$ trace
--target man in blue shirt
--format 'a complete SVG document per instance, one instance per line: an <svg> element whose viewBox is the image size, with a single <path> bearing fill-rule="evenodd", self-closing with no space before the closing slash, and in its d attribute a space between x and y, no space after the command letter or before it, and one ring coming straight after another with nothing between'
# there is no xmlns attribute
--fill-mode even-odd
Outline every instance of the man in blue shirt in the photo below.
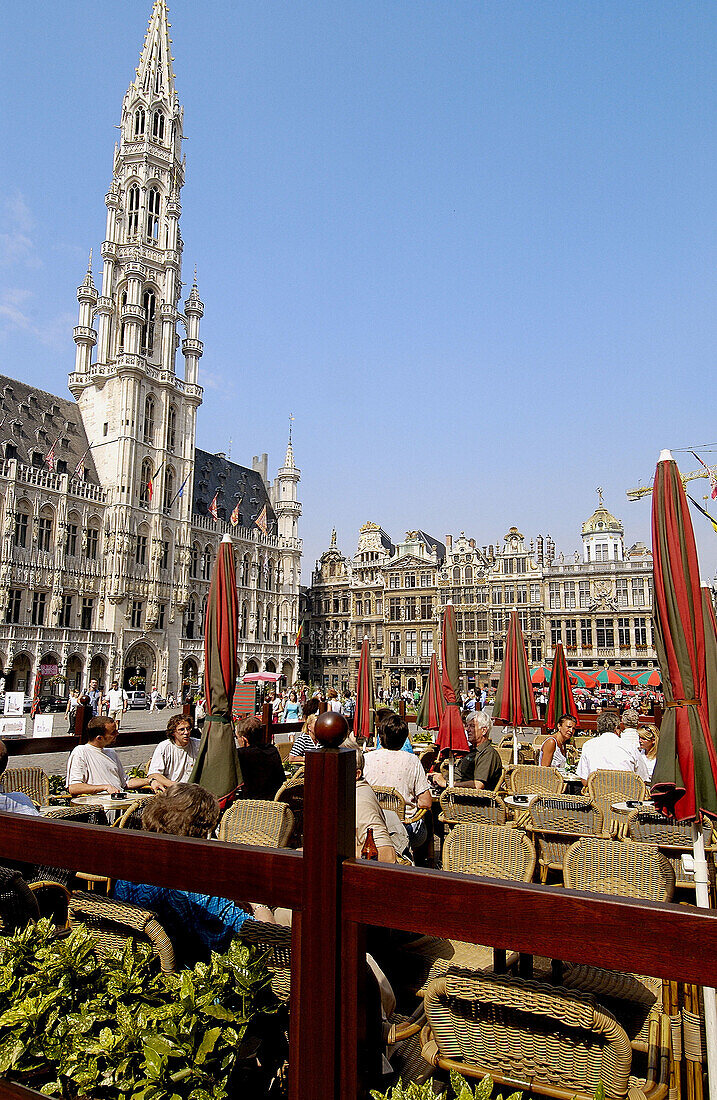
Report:
<svg viewBox="0 0 717 1100"><path fill-rule="evenodd" d="M99 713L99 708L102 697L102 692L98 689L98 680L91 680L88 693L93 716L97 717Z"/></svg>
<svg viewBox="0 0 717 1100"><path fill-rule="evenodd" d="M8 794L0 793L0 811L31 816L40 816L30 797L20 792L13 792ZM0 741L0 776L5 772L8 762L8 752L4 742Z"/></svg>

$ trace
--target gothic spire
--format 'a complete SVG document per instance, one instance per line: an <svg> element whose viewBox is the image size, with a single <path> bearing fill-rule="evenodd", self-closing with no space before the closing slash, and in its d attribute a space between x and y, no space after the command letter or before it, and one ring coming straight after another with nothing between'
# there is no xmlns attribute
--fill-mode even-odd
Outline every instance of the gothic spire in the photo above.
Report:
<svg viewBox="0 0 717 1100"><path fill-rule="evenodd" d="M160 94L171 100L175 93L174 81L175 77L172 66L171 44L167 6L165 0L154 0L153 7L134 83L135 90L139 92Z"/></svg>

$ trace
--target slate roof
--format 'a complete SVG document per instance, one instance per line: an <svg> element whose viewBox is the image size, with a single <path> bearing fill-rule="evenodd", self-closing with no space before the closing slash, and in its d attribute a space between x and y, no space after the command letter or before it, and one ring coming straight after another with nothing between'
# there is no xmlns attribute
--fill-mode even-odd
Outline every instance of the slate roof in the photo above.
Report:
<svg viewBox="0 0 717 1100"><path fill-rule="evenodd" d="M46 467L44 460L54 441L58 440L55 450L58 473L72 473L87 450L89 444L78 406L74 400L56 396L0 374L0 452L3 457L15 457L24 465ZM91 451L85 457L85 480L95 484L99 482Z"/></svg>
<svg viewBox="0 0 717 1100"><path fill-rule="evenodd" d="M209 505L214 495L218 491L217 505L219 518L228 521L237 502L241 497L239 525L250 528L266 504L267 508L267 526L269 535L275 535L277 530L276 518L270 503L268 493L260 473L233 462L221 454L212 454L197 448L195 454L192 512L199 515L207 515Z"/></svg>

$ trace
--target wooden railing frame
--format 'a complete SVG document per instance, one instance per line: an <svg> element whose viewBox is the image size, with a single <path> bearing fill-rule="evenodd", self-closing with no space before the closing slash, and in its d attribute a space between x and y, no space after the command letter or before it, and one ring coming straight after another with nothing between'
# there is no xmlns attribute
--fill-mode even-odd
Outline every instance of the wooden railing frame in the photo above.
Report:
<svg viewBox="0 0 717 1100"><path fill-rule="evenodd" d="M239 902L260 901L293 909L289 1100L358 1100L360 1069L358 1045L365 1012L363 981L366 925L433 934L603 967L640 972L691 983L717 986L717 912L698 910L691 906L658 904L431 870L369 863L354 859L355 755L351 748L310 751L306 756L303 853L173 837L0 813L0 859L24 860L223 896ZM37 1095L21 1086L0 1081L0 1097L27 1098Z"/></svg>

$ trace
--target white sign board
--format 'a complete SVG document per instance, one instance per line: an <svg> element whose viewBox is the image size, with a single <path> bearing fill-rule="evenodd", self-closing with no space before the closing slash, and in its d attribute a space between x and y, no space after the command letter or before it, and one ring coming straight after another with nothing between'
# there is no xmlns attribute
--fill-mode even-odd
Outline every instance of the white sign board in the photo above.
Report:
<svg viewBox="0 0 717 1100"><path fill-rule="evenodd" d="M7 717L19 717L23 716L24 697L24 692L6 692L4 700L4 715Z"/></svg>
<svg viewBox="0 0 717 1100"><path fill-rule="evenodd" d="M25 718L24 717L4 717L0 718L0 738L5 739L25 736Z"/></svg>
<svg viewBox="0 0 717 1100"><path fill-rule="evenodd" d="M44 737L51 737L53 733L53 714L39 714L34 718L33 730L32 734L33 738Z"/></svg>

